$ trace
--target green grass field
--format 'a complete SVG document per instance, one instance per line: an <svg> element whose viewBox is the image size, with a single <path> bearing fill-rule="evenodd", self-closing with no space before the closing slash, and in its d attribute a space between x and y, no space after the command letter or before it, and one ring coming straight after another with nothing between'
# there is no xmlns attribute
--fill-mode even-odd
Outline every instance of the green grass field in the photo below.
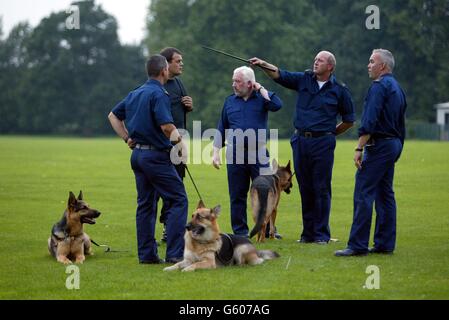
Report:
<svg viewBox="0 0 449 320"><path fill-rule="evenodd" d="M119 138L89 139L26 137L14 137L2 136L0 143L0 299L245 299L449 299L449 143L407 141L402 157L396 167L395 188L398 209L397 248L393 256L370 255L366 257L338 258L333 256L334 250L345 248L352 220L352 199L355 169L352 162L355 141L338 141L333 174L333 197L331 219L332 236L341 240L326 246L295 243L302 228L298 187L295 181L291 195L282 194L276 227L285 239L268 241L257 247L275 249L282 257L255 267L232 267L215 270L202 270L192 273L162 272L164 265L139 265L136 254L135 217L136 195L134 179L129 163L129 151ZM65 208L69 190L78 193L81 188L91 206L101 211L102 215L94 226L89 225L84 228L96 242L108 244L114 249L127 251L105 253L102 248L94 247L95 254L80 266L80 290L66 289L66 267L56 262L47 252L47 240L52 226L61 216ZM218 171L209 165L190 165L190 170L207 205L221 204L223 210L219 220L222 231L230 233L229 202L225 167ZM380 289L363 288L369 275L366 270L372 264L380 269ZM185 182L189 199L189 212L193 211L198 199L192 184L187 176ZM288 140L280 142L280 161L283 165L291 156ZM158 222L156 238L160 239L162 228ZM165 245L159 247L161 257L165 257Z"/></svg>

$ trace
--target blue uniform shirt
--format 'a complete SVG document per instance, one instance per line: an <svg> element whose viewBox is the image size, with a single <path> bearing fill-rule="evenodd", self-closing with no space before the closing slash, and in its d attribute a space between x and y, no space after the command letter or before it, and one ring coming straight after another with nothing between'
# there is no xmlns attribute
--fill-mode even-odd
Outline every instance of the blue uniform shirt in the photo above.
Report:
<svg viewBox="0 0 449 320"><path fill-rule="evenodd" d="M327 132L336 132L337 116L340 115L343 122L355 122L355 111L349 90L346 86L339 84L336 80L333 74L327 83L326 82L320 90L315 75L312 71L300 72L291 72L280 69L280 77L274 81L285 87L294 90L298 92L294 122L294 127L300 131Z"/></svg>
<svg viewBox="0 0 449 320"><path fill-rule="evenodd" d="M266 134L268 126L268 111L278 111L282 106L282 102L276 94L272 92L268 92L271 101L267 100L259 93L253 92L251 96L246 101L242 98L237 96L234 94L227 97L223 107L221 116L219 120L217 130L221 133L221 138L215 135L214 144L215 147L220 148L224 146L224 142L226 138L225 133L225 129L240 129L244 131L248 129L254 129L256 134L256 139L258 139L258 129L264 129ZM234 135L233 141L229 141L227 142L235 146L236 139Z"/></svg>
<svg viewBox="0 0 449 320"><path fill-rule="evenodd" d="M161 130L160 126L164 124L173 123L173 120L170 109L170 100L168 94L165 90L160 82L151 78L145 84L130 92L126 98L119 103L113 108L112 113L120 120L125 120L125 124L130 136L135 142L140 144L151 145L158 149L163 150L168 149L172 147L170 141Z"/></svg>
<svg viewBox="0 0 449 320"><path fill-rule="evenodd" d="M373 81L366 96L361 122L361 126L358 131L359 136L369 134L374 137L398 137L403 144L405 137L405 113L407 105L405 95L399 84L395 79L392 74L385 74L378 80Z"/></svg>

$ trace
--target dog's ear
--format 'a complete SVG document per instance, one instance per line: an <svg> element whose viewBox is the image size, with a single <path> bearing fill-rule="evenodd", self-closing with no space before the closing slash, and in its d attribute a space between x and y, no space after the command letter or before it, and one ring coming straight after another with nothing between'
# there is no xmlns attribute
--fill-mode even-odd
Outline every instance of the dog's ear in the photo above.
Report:
<svg viewBox="0 0 449 320"><path fill-rule="evenodd" d="M197 209L203 208L207 208L206 207L203 201L201 200L200 200L197 206Z"/></svg>
<svg viewBox="0 0 449 320"><path fill-rule="evenodd" d="M211 212L217 216L221 213L221 207L222 206L218 205L211 209Z"/></svg>
<svg viewBox="0 0 449 320"><path fill-rule="evenodd" d="M290 159L287 164L286 169L290 172L291 172L291 168Z"/></svg>
<svg viewBox="0 0 449 320"><path fill-rule="evenodd" d="M276 160L277 159L273 159L272 164L272 168L274 173L276 173L278 169L279 166Z"/></svg>
<svg viewBox="0 0 449 320"><path fill-rule="evenodd" d="M74 208L76 204L77 201L75 195L70 190L69 194L68 205L69 208Z"/></svg>
<svg viewBox="0 0 449 320"><path fill-rule="evenodd" d="M79 200L83 200L83 194L81 190L80 191L80 192L77 199Z"/></svg>

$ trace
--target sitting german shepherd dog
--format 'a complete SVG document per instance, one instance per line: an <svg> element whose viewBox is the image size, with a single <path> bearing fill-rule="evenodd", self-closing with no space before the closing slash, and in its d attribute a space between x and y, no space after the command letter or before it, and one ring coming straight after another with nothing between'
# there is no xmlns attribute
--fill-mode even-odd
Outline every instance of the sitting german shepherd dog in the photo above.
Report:
<svg viewBox="0 0 449 320"><path fill-rule="evenodd" d="M51 232L51 236L48 240L48 249L51 255L56 258L58 262L65 264L70 264L74 259L76 263L82 263L85 259L85 254L92 255L90 239L88 235L83 232L83 223L95 224L95 220L101 213L95 209L91 209L87 203L83 199L82 191L79 192L78 200L72 192L69 193L68 205L61 220L54 225Z"/></svg>
<svg viewBox="0 0 449 320"><path fill-rule="evenodd" d="M289 194L292 187L292 174L289 161L286 167L280 167L274 158L272 164L273 170L275 173L271 175L259 175L252 183L250 191L253 217L255 225L250 234L250 239L258 232L257 242L263 242L265 238L267 224L270 223L270 239L274 239L275 229L275 222L277 214L277 210L282 190Z"/></svg>
<svg viewBox="0 0 449 320"><path fill-rule="evenodd" d="M164 268L164 271L170 271L180 269L183 271L193 271L197 269L212 269L218 266L238 265L242 265L246 264L253 265L261 264L265 260L273 259L280 256L277 253L269 250L257 250L248 238L239 236L220 233L217 218L221 210L219 205L212 209L205 208L204 202L200 201L197 208L193 214L190 222L186 225L185 240L184 257L183 261L179 262L172 266Z"/></svg>

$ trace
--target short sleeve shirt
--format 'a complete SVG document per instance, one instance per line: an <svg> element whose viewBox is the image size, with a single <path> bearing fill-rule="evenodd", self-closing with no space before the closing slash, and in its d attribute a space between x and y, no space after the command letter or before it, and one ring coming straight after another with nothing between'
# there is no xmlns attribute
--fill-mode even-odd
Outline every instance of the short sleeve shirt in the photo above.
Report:
<svg viewBox="0 0 449 320"><path fill-rule="evenodd" d="M173 123L173 120L170 109L170 100L168 94L165 90L160 82L151 78L146 83L132 91L120 102L113 108L112 113L119 119L124 121L130 137L137 143L147 145L151 145L158 149L163 150L171 148L170 141L161 130L160 126L164 124Z"/></svg>

